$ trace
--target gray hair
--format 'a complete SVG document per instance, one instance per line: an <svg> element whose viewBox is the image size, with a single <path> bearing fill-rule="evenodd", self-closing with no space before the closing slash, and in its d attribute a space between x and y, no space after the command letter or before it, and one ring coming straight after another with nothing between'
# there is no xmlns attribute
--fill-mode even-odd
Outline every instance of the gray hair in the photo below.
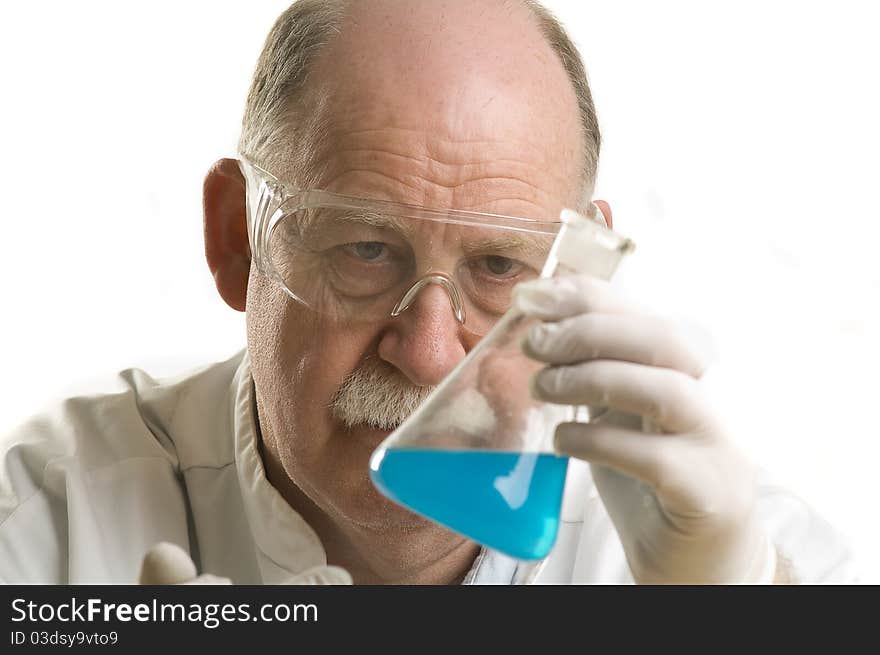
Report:
<svg viewBox="0 0 880 655"><path fill-rule="evenodd" d="M310 171L309 178L316 179L316 147L325 131L323 104L327 99L319 93L307 97L309 76L315 61L324 48L341 29L350 0L296 0L276 21L266 40L257 64L246 103L238 152L279 175L293 166L299 173L297 183L311 187L310 181L303 179L303 171ZM597 118L585 68L576 46L557 18L536 0L518 0L532 13L542 33L561 62L573 86L578 103L584 147L583 183L585 197L590 196L596 178L601 140Z"/></svg>

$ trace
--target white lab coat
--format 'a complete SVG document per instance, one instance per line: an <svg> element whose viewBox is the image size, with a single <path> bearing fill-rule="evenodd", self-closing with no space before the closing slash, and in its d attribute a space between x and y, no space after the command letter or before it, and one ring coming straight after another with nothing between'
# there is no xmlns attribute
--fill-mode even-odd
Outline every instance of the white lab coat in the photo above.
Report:
<svg viewBox="0 0 880 655"><path fill-rule="evenodd" d="M254 417L253 387L247 354L243 351L234 357L173 380L156 381L140 370L123 370L119 392L69 399L54 409L27 422L0 440L0 582L40 584L135 583L144 553L159 541L175 542L190 553L199 571L227 577L237 584L281 584L297 573L326 562L325 552L316 534L267 481L258 451ZM493 551L482 551L465 581L469 583L633 583L621 545L589 475L589 466L572 460L563 503L562 523L555 548L539 569L525 567ZM856 578L849 547L836 531L797 497L767 483L761 487L760 510L777 549L793 563L795 576L802 582L854 582Z"/></svg>

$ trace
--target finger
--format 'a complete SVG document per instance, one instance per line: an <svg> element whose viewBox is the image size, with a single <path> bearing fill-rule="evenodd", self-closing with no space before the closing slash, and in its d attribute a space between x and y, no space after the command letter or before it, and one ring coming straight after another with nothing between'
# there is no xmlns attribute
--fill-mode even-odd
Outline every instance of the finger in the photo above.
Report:
<svg viewBox="0 0 880 655"><path fill-rule="evenodd" d="M596 360L579 364L545 367L533 377L532 392L539 399L555 403L601 407L639 415L652 421L654 425L667 432L688 432L703 429L712 423L712 414L697 381L688 375L674 370L612 360Z"/></svg>
<svg viewBox="0 0 880 655"><path fill-rule="evenodd" d="M170 585L179 584L195 578L197 574L195 565L186 551L174 544L166 542L160 542L151 548L145 556L143 560L137 584L144 585Z"/></svg>
<svg viewBox="0 0 880 655"><path fill-rule="evenodd" d="M352 580L351 575L343 568L336 566L326 566L320 565L299 574L284 584L294 585L352 585Z"/></svg>
<svg viewBox="0 0 880 655"><path fill-rule="evenodd" d="M610 467L642 482L655 489L661 488L674 472L675 461L670 441L662 436L610 425L577 423L561 423L555 428L554 447L559 454Z"/></svg>
<svg viewBox="0 0 880 655"><path fill-rule="evenodd" d="M696 378L701 377L706 365L706 358L699 345L674 321L659 317L590 313L567 318L555 323L540 323L531 328L524 346L526 354L538 360L553 364L569 364L598 359L621 360L641 364L675 369Z"/></svg>
<svg viewBox="0 0 880 655"><path fill-rule="evenodd" d="M589 312L597 312L614 314L625 313L645 313L644 309L630 300L625 298L605 280L585 275L570 275L553 278L541 278L518 284L513 291L513 303L518 309L526 314L547 321L555 321Z"/></svg>
<svg viewBox="0 0 880 655"><path fill-rule="evenodd" d="M203 574L195 578L182 583L185 585L231 585L232 583L231 579L210 574Z"/></svg>

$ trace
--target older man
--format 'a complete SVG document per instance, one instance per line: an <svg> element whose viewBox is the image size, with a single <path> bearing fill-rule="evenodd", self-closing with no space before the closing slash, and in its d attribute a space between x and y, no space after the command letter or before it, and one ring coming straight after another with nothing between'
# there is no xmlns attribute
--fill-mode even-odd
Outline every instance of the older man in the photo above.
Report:
<svg viewBox="0 0 880 655"><path fill-rule="evenodd" d="M123 582L185 580L200 572L242 583L327 582L383 583L536 582L765 583L776 581L850 581L848 548L830 527L793 496L758 483L756 468L738 453L696 385L705 365L696 349L670 321L644 315L594 278L532 281L546 251L501 229L504 220L557 221L562 208L589 209L601 142L586 76L577 53L561 27L536 2L492 0L335 1L299 0L279 18L266 41L248 98L238 160L220 159L206 176L204 188L206 256L222 299L247 316L247 351L177 380L156 382L140 371L124 371L119 394L70 400L53 415L36 419L3 441L0 516L0 578L8 582ZM412 513L376 492L367 467L372 451L467 354L515 298L520 307L543 321L524 346L530 356L549 365L536 380L535 394L555 402L604 406L625 420L559 427L555 447L573 457L557 546L539 569L525 566ZM467 209L480 228L469 232L452 223L345 210L378 202L446 213ZM175 570L171 546L143 555L161 541L178 545L194 560ZM609 206L599 201L607 225L612 224Z"/></svg>

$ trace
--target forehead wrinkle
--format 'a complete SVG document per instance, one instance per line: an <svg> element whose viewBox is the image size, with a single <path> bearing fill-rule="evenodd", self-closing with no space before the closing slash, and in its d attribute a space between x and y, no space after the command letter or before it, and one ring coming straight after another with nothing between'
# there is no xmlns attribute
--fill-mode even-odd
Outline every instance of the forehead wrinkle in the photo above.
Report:
<svg viewBox="0 0 880 655"><path fill-rule="evenodd" d="M543 176L549 176L555 184L564 187L571 183L565 170L554 171L560 162L537 143L532 143L526 140L453 138L436 132L427 133L423 130L388 126L372 128L352 129L346 127L364 118L360 116L350 115L337 122L330 135L334 143L334 153L338 155L350 154L355 159L369 160L379 154L392 158L423 165L433 163L438 166L491 169L500 166L513 166L525 178L538 169ZM492 173L476 173L488 176Z"/></svg>
<svg viewBox="0 0 880 655"><path fill-rule="evenodd" d="M374 144L385 146L405 141L409 144L417 142L421 145L421 150L426 151L433 149L454 152L456 148L466 147L482 152L488 147L507 148L517 152L527 149L540 156L545 156L541 141L533 143L527 140L515 143L507 139L469 138L464 135L445 135L439 130L432 130L430 134L426 133L423 127L409 128L386 124L388 120L380 121L374 117L359 115L354 111L344 116L336 115L335 125L330 128L329 135L336 140L337 145L344 148L348 140L354 140L358 143ZM377 127L352 127L359 122L375 122ZM454 160L452 156L447 155L443 158Z"/></svg>
<svg viewBox="0 0 880 655"><path fill-rule="evenodd" d="M460 186L468 181L485 178L509 179L519 181L538 190L539 186L527 181L524 176L518 176L510 174L493 174L491 170L495 167L508 168L508 172L515 168L528 169L534 167L519 159L498 157L466 162L445 162L429 156L423 156L419 157L385 149L380 151L370 148L342 148L336 151L336 155L355 155L352 159L357 160L361 158L375 161L377 152L392 159L399 159L418 164L427 169L457 167L462 170L462 174L458 175L459 181L454 184L440 184L449 188Z"/></svg>
<svg viewBox="0 0 880 655"><path fill-rule="evenodd" d="M411 204L439 211L451 209L503 215L527 219L554 221L559 214L555 211L549 214L542 201L551 200L554 205L560 202L548 193L541 193L542 198L528 192L533 189L516 178L479 179L451 187L430 182L417 175L407 173L359 168L349 168L324 181L320 188L339 194L363 197L367 199ZM516 204L518 209L512 211L506 207ZM444 198L442 202L435 198Z"/></svg>
<svg viewBox="0 0 880 655"><path fill-rule="evenodd" d="M566 172L567 166L545 150L520 138L453 138L441 130L437 133L424 126L416 130L378 121L367 112L348 108L334 120L328 139L321 179L316 181L320 188L337 192L440 207L473 208L503 206L505 200L521 201L530 205L527 211L503 209L497 212L543 219L555 218L561 206L574 202L579 187Z"/></svg>

